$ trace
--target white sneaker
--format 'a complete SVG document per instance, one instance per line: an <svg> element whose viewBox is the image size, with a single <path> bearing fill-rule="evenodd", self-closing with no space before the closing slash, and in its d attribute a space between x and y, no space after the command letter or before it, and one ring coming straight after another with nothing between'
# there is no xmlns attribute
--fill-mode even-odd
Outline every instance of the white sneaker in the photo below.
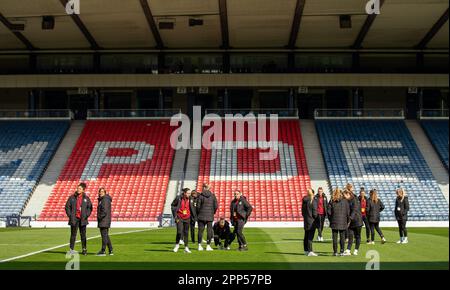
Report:
<svg viewBox="0 0 450 290"><path fill-rule="evenodd" d="M198 251L203 251L204 249L200 243L198 246Z"/></svg>
<svg viewBox="0 0 450 290"><path fill-rule="evenodd" d="M408 239L406 236L403 240L402 244L408 244Z"/></svg>
<svg viewBox="0 0 450 290"><path fill-rule="evenodd" d="M184 245L184 241L182 240L180 240L179 243L179 245Z"/></svg>
<svg viewBox="0 0 450 290"><path fill-rule="evenodd" d="M353 252L353 255L357 256L358 254L358 250L355 249Z"/></svg>
<svg viewBox="0 0 450 290"><path fill-rule="evenodd" d="M225 249L227 250L231 250L231 248L229 246Z"/></svg>
<svg viewBox="0 0 450 290"><path fill-rule="evenodd" d="M191 252L187 246L184 250L185 253L189 253L190 255Z"/></svg>
<svg viewBox="0 0 450 290"><path fill-rule="evenodd" d="M178 244L174 247L173 252L177 253L179 249L180 245Z"/></svg>
<svg viewBox="0 0 450 290"><path fill-rule="evenodd" d="M382 244L386 243L387 240L383 237L381 242Z"/></svg>
<svg viewBox="0 0 450 290"><path fill-rule="evenodd" d="M346 249L342 255L345 256L350 256L351 254L350 250L347 249L347 251Z"/></svg>
<svg viewBox="0 0 450 290"><path fill-rule="evenodd" d="M402 244L404 240L404 239L402 236L399 241L395 242L398 244Z"/></svg>
<svg viewBox="0 0 450 290"><path fill-rule="evenodd" d="M309 252L306 251L304 252L305 256L308 256Z"/></svg>
<svg viewBox="0 0 450 290"><path fill-rule="evenodd" d="M319 255L313 252L309 252L307 256L310 257L316 257Z"/></svg>
<svg viewBox="0 0 450 290"><path fill-rule="evenodd" d="M206 250L207 251L213 251L213 250L210 245L207 245Z"/></svg>

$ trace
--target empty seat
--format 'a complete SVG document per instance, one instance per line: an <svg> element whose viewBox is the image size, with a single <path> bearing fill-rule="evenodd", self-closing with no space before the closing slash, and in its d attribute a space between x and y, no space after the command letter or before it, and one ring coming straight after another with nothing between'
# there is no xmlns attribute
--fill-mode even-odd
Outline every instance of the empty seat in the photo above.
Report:
<svg viewBox="0 0 450 290"><path fill-rule="evenodd" d="M449 127L448 120L443 121L441 120L427 120L425 121L421 121L421 124L430 141L433 145L445 167L449 170Z"/></svg>

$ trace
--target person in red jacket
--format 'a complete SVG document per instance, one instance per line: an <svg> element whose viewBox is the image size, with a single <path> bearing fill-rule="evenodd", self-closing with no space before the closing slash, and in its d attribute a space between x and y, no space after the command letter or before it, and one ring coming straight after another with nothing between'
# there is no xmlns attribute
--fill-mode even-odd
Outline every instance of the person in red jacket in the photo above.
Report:
<svg viewBox="0 0 450 290"><path fill-rule="evenodd" d="M190 196L192 191L188 188L184 188L181 195L177 196L171 205L171 210L177 226L176 243L175 247L173 250L174 252L178 252L180 245L180 241L183 240L185 247L185 253L191 253L188 247L189 238L189 231L191 220L191 216L194 215L195 207Z"/></svg>
<svg viewBox="0 0 450 290"><path fill-rule="evenodd" d="M317 231L318 229L318 236L317 241L322 242L324 241L322 233L323 231L325 220L327 216L327 209L328 201L322 187L318 187L318 192L314 197L314 201L313 203L316 210L317 216L315 220Z"/></svg>

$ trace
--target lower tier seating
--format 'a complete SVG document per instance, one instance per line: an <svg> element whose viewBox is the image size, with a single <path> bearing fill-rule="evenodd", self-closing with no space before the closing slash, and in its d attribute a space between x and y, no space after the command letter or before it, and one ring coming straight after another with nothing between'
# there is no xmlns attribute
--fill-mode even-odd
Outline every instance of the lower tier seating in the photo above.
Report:
<svg viewBox="0 0 450 290"><path fill-rule="evenodd" d="M105 187L113 199L112 216L112 221L156 221L163 210L174 155L174 151L170 144L170 136L173 129L168 122L162 121L88 121L47 202L39 219L43 221L62 221L67 219L64 210L64 206L68 196L74 192L79 182L87 182L87 191L94 205L94 212L91 219L95 220L95 210L97 202L97 192L100 187Z"/></svg>
<svg viewBox="0 0 450 290"><path fill-rule="evenodd" d="M378 190L380 197L386 205L386 209L382 214L382 220L394 220L395 190L399 187L406 189L411 205L410 220L423 221L448 220L448 205L439 187L404 122L400 121L346 121L317 121L316 124L324 158L330 181L331 187L344 187L346 183L352 183L356 189L364 187L368 190L374 188Z"/></svg>
<svg viewBox="0 0 450 290"><path fill-rule="evenodd" d="M420 122L429 139L433 145L447 170L449 169L449 125L448 120L443 121L439 120L421 121Z"/></svg>

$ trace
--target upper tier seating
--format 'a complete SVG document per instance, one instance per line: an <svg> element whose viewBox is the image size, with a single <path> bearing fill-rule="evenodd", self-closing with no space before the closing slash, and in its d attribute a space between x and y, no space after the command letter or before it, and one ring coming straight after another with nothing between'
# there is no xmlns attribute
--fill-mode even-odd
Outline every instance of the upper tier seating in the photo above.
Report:
<svg viewBox="0 0 450 290"><path fill-rule="evenodd" d="M280 120L278 137L279 153L275 160L261 160L260 153L269 151L250 147L248 142L248 129L245 130L244 138L233 137L227 141L245 141L243 142L228 142L229 148L202 149L202 153L199 172L198 185L200 191L203 183L209 183L219 202L219 209L216 217L222 216L229 218L229 209L234 190L240 189L254 207L250 221L301 221L301 200L310 184L310 178L308 173L299 124L299 120Z"/></svg>
<svg viewBox="0 0 450 290"><path fill-rule="evenodd" d="M0 127L0 217L16 214L20 214L39 181L69 126L69 122L61 121L1 121Z"/></svg>
<svg viewBox="0 0 450 290"><path fill-rule="evenodd" d="M162 121L88 121L47 202L39 219L45 221L62 221L67 219L65 213L64 208L67 198L76 190L78 183L82 181L87 183L87 191L94 205L94 212L90 219L95 221L97 200L97 192L100 187L105 187L113 199L112 210L112 221L156 221L163 210L170 173L174 156L174 151L170 144L170 136L173 129L168 122Z"/></svg>
<svg viewBox="0 0 450 290"><path fill-rule="evenodd" d="M347 183L352 183L358 191L360 187L365 187L367 192L373 188L377 189L380 197L386 206L386 210L382 214L382 220L394 220L395 190L399 187L403 187L408 194L411 207L409 216L410 220L425 221L448 220L448 205L432 174L404 122L400 121L347 121L317 121L316 124L331 186L343 188Z"/></svg>
<svg viewBox="0 0 450 290"><path fill-rule="evenodd" d="M422 126L429 139L433 145L447 170L449 169L449 125L447 120L443 121L439 120L421 121Z"/></svg>

